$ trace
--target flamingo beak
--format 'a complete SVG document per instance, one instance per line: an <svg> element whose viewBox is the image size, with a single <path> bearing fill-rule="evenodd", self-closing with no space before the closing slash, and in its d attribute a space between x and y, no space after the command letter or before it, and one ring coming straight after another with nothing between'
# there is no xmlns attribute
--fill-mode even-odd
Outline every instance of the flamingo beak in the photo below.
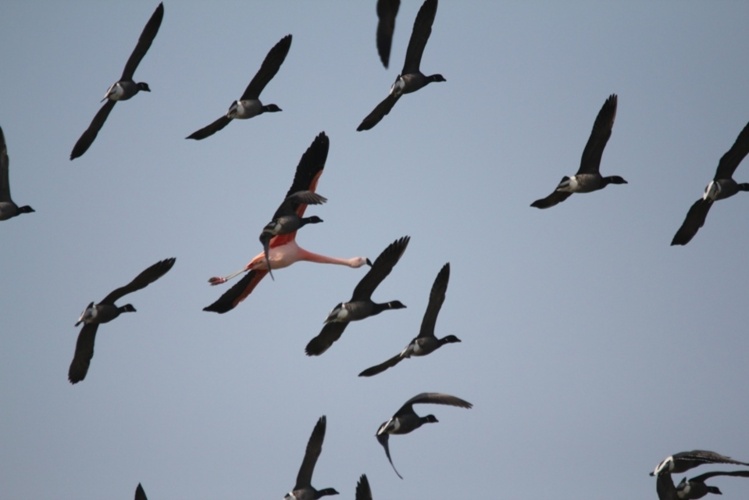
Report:
<svg viewBox="0 0 749 500"><path fill-rule="evenodd" d="M367 258L366 260L366 264L371 267L372 267L372 261L371 263L370 259Z"/></svg>

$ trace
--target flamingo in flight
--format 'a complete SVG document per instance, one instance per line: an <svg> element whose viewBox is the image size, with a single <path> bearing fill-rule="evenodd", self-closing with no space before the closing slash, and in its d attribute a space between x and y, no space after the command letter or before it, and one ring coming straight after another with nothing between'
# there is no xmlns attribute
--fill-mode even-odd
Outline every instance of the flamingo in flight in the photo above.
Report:
<svg viewBox="0 0 749 500"><path fill-rule="evenodd" d="M245 276L214 302L202 310L220 313L224 313L234 308L249 295L269 271L268 262L273 269L280 269L300 261L342 265L357 268L369 263L368 259L364 257L341 258L331 257L310 252L298 246L295 240L296 230L287 234L273 236L269 243L268 259L266 260L265 251L258 254L242 269L223 277L213 277L208 280L211 285L221 284L245 272ZM320 176L323 171L329 148L329 139L325 133L321 132L303 155L297 167L293 183L285 198L300 191L309 191L314 193ZM303 216L307 203L300 203L296 210L299 217Z"/></svg>

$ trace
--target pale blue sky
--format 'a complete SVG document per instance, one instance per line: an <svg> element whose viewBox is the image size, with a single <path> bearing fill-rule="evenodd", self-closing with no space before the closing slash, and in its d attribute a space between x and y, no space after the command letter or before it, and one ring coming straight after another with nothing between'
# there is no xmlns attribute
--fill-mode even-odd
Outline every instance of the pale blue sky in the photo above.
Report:
<svg viewBox="0 0 749 500"><path fill-rule="evenodd" d="M160 32L134 75L153 90L117 105L88 153L73 162L67 160L73 145L99 108L99 99L120 73L157 2L6 2L0 17L0 122L8 145L13 198L37 211L0 224L0 499L128 499L141 481L150 499L279 499L292 488L313 425L324 413L329 427L312 483L353 499L356 480L366 472L376 499L497 497L510 499L657 498L649 470L670 453L704 447L749 462L749 439L746 432L749 336L746 321L749 194L718 202L694 240L683 249L668 246L690 206L713 176L719 159L749 120L747 2L441 2L422 63L424 73L442 73L447 80L404 97L373 131L355 132L360 120L385 96L401 65L420 0L403 0L396 23L390 70L383 69L375 50L375 2L167 2ZM227 289L207 285L209 276L233 272L261 250L257 237L289 188L298 159L321 130L330 136L330 153L318 190L329 202L308 211L326 222L301 230L296 241L309 250L332 255L375 257L398 236L413 238L403 258L373 296L377 300L399 299L408 306L349 326L340 341L318 359L303 355L332 306L348 297L365 270L303 263L278 271L236 309L222 316L201 311ZM177 264L162 280L123 299L138 310L101 327L87 380L71 387L66 378L78 331L73 325L81 310L158 260L174 256ZM618 114L600 171L623 176L630 184L579 196L543 212L528 205L551 191L563 175L575 173L596 114L609 94L619 94ZM294 38L286 61L260 97L284 111L238 122L202 142L184 137L221 115L242 92L272 45L289 32ZM450 287L435 330L464 340L367 380L355 375L398 352L417 333L432 283L445 261L451 263ZM425 391L447 392L472 402L473 410L425 405L416 411L435 414L440 422L390 440L392 458L405 480L397 479L373 434L408 398ZM746 498L749 483L741 478L717 478L725 498ZM749 160L734 177L749 182Z"/></svg>

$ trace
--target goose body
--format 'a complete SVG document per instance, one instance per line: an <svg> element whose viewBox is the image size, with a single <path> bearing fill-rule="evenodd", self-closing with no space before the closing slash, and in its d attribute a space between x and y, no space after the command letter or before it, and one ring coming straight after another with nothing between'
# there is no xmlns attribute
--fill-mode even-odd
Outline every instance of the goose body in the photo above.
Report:
<svg viewBox="0 0 749 500"><path fill-rule="evenodd" d="M392 461L389 450L389 435L394 434L407 434L417 429L426 423L434 423L438 422L435 416L430 414L422 417L416 414L413 408L413 404L438 404L454 406L468 409L472 408L472 404L460 398L442 393L420 393L410 399L388 420L380 425L376 433L377 440L383 447L386 453L388 459L399 478L403 479L395 467Z"/></svg>
<svg viewBox="0 0 749 500"><path fill-rule="evenodd" d="M293 35L289 34L282 38L267 54L260 68L246 88L240 99L233 101L225 115L220 117L210 124L192 133L187 139L201 140L214 134L225 127L234 119L248 119L267 112L281 112L281 108L275 104L263 104L259 98L261 93L273 77L277 74L289 51Z"/></svg>
<svg viewBox="0 0 749 500"><path fill-rule="evenodd" d="M160 3L145 26L140 36L137 44L126 64L120 79L109 87L102 101L106 101L94 117L88 128L80 137L74 146L70 156L71 161L84 154L92 144L117 101L128 100L141 91L151 92L148 84L144 82L135 82L133 78L134 72L151 45L160 27L164 13L163 3Z"/></svg>
<svg viewBox="0 0 749 500"><path fill-rule="evenodd" d="M348 323L364 319L389 309L399 309L407 307L398 300L381 303L376 303L371 298L374 291L381 282L388 276L403 254L411 238L406 236L391 243L376 259L367 273L356 286L350 300L336 305L326 318L325 325L317 336L310 340L305 349L306 354L310 356L322 354L336 341L340 338Z"/></svg>
<svg viewBox="0 0 749 500"><path fill-rule="evenodd" d="M435 279L430 293L429 302L424 315L419 333L400 353L380 364L369 368L360 373L359 376L370 376L378 374L412 356L425 356L446 344L460 342L462 341L454 335L449 335L442 338L437 338L434 333L437 317L445 298L449 277L450 267L448 262L442 268Z"/></svg>
<svg viewBox="0 0 749 500"><path fill-rule="evenodd" d="M98 325L112 321L122 313L136 311L132 304L126 304L118 307L115 302L125 295L144 288L160 278L170 270L174 264L176 258L170 258L158 262L144 270L129 283L112 291L98 303L91 302L83 311L75 325L84 324L78 336L74 356L69 368L68 378L71 384L75 384L83 380L86 376L94 351L94 346Z"/></svg>
<svg viewBox="0 0 749 500"><path fill-rule="evenodd" d="M703 196L692 204L682 224L672 239L671 245L686 245L704 224L708 213L712 205L716 201L731 197L741 191L749 191L749 183L738 183L732 178L736 169L749 152L749 122L740 133L733 145L721 158L713 180L706 186Z"/></svg>
<svg viewBox="0 0 749 500"><path fill-rule="evenodd" d="M420 9L415 19L402 71L391 86L388 96L377 105L370 114L366 116L358 127L357 131L369 130L379 123L391 110L397 101L402 95L414 92L433 82L445 82L446 80L441 74L425 75L420 69L422 55L431 33L432 25L435 18L438 4L438 0L425 0Z"/></svg>
<svg viewBox="0 0 749 500"><path fill-rule="evenodd" d="M324 496L339 494L334 488L327 488L319 490L315 489L311 484L312 477L316 463L321 453L323 443L326 429L326 417L322 415L316 424L310 437L306 448L304 457L298 473L296 482L293 490L286 494L284 498L287 500L316 500Z"/></svg>
<svg viewBox="0 0 749 500"><path fill-rule="evenodd" d="M597 115L594 125L582 155L580 166L575 175L563 177L559 184L551 194L544 198L534 201L530 206L542 209L551 207L565 200L574 193L588 193L602 189L611 184L627 184L626 180L619 176L603 176L599 173L603 151L611 135L616 113L618 99L616 94L612 94L607 99Z"/></svg>
<svg viewBox="0 0 749 500"><path fill-rule="evenodd" d="M0 126L0 221L4 221L24 213L31 213L35 211L33 208L27 205L23 206L19 206L11 199L11 195L9 179L9 157L7 153L7 146L2 128Z"/></svg>

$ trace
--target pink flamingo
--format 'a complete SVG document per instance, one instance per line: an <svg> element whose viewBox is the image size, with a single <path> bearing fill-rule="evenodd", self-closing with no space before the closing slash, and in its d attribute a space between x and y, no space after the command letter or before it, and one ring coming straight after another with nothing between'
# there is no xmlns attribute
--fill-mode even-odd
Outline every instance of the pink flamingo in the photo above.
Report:
<svg viewBox="0 0 749 500"><path fill-rule="evenodd" d="M298 246L295 240L296 231L290 233L274 236L270 241L267 261L264 251L260 253L241 269L224 277L213 277L208 280L211 285L221 284L245 272L248 273L213 303L202 310L220 313L224 313L234 308L249 295L268 272L268 262L272 269L280 269L300 261L342 265L357 268L370 263L366 257L339 258L331 257L310 252ZM329 139L325 133L321 132L303 155L297 167L293 183L286 197L300 191L315 191L319 178L323 171L329 148ZM298 217L302 217L307 206L305 202L297 208Z"/></svg>

